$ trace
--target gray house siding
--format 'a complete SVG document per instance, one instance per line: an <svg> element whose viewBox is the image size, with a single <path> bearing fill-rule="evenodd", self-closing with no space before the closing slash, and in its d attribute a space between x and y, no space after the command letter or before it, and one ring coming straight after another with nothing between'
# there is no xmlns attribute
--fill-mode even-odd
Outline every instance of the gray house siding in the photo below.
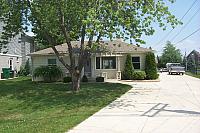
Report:
<svg viewBox="0 0 200 133"><path fill-rule="evenodd" d="M0 49L0 73L4 67L9 68L9 63L7 63L11 60L13 60L13 70L14 68L16 72L19 71L20 67L20 66L24 67L26 63L26 61L31 57L27 56L27 55L34 51L34 43L32 37L27 36L22 33L21 33L8 40L9 42L10 43L6 44L6 47L2 47L2 49ZM3 24L4 23L0 22L0 37L3 31Z"/></svg>

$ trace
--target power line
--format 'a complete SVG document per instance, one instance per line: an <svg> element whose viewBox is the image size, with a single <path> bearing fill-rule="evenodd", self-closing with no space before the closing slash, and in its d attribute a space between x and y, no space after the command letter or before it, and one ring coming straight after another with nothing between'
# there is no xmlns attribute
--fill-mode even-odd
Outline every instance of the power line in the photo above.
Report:
<svg viewBox="0 0 200 133"><path fill-rule="evenodd" d="M200 11L200 7L194 14L193 16L192 14L192 16L189 20L182 28L171 40L171 43L181 32L182 34L182 32L187 26L194 18L199 12Z"/></svg>
<svg viewBox="0 0 200 133"><path fill-rule="evenodd" d="M173 45L180 46L181 44L180 43L186 39L190 37L199 31L200 31L200 26L199 28L187 36L182 39ZM156 52L162 52L160 51L162 50L158 51ZM180 45L177 45L178 44Z"/></svg>
<svg viewBox="0 0 200 133"><path fill-rule="evenodd" d="M170 35L170 34L175 28L175 27L171 29L159 42L152 46L153 47L159 44L166 38ZM190 11L197 1L198 0L195 0L189 8L185 13L180 20L180 21L183 20L183 19L188 13Z"/></svg>
<svg viewBox="0 0 200 133"><path fill-rule="evenodd" d="M167 38L174 29L174 28L170 30L166 35L166 36L163 37L159 42L152 46L152 47L156 46L162 42L165 38Z"/></svg>
<svg viewBox="0 0 200 133"><path fill-rule="evenodd" d="M179 41L176 43L175 44L175 45L183 41L193 35L199 31L200 31L200 28L199 28L193 32Z"/></svg>
<svg viewBox="0 0 200 133"><path fill-rule="evenodd" d="M191 6L186 12L181 19L182 20L192 8L197 1L198 0L195 0Z"/></svg>

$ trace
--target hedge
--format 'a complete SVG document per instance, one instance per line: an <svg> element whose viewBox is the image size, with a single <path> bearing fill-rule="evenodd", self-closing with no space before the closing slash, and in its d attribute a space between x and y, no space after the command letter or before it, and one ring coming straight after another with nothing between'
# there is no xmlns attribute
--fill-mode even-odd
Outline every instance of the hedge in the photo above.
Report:
<svg viewBox="0 0 200 133"><path fill-rule="evenodd" d="M147 52L145 63L145 65L146 79L150 80L148 79L157 79L159 75L157 73L157 68L156 64L155 57L154 53L150 52L148 54Z"/></svg>
<svg viewBox="0 0 200 133"><path fill-rule="evenodd" d="M127 80L132 79L133 71L134 73L134 68L132 63L132 59L130 54L127 54L126 60L123 72L122 73L122 79L123 79Z"/></svg>
<svg viewBox="0 0 200 133"><path fill-rule="evenodd" d="M143 71L134 71L132 75L132 79L137 80L144 80L146 77L146 73Z"/></svg>
<svg viewBox="0 0 200 133"><path fill-rule="evenodd" d="M35 77L43 77L45 83L46 82L54 82L58 80L58 79L62 77L62 72L60 68L61 67L55 66L42 66L38 67L34 70L33 75Z"/></svg>

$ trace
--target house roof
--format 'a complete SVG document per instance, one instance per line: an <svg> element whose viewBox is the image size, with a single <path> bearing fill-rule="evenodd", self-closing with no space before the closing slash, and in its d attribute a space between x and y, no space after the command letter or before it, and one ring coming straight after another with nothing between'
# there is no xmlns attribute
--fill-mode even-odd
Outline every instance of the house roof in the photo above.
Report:
<svg viewBox="0 0 200 133"><path fill-rule="evenodd" d="M186 57L188 58L193 54L196 56L200 57L200 53L198 51L194 50Z"/></svg>
<svg viewBox="0 0 200 133"><path fill-rule="evenodd" d="M105 49L112 53L127 53L144 52L153 52L153 50L151 49L139 47L138 46L126 43L120 40L115 40L111 41L103 41L99 44L104 47L105 47ZM53 52L52 48L47 48L30 54L31 56L36 55L49 55L54 54L54 50ZM68 47L66 43L59 45L56 46L56 50L57 49L59 53L63 54L67 54L68 52ZM71 42L73 47L73 48L78 50L80 45L80 41L73 41ZM86 41L85 43L87 43Z"/></svg>

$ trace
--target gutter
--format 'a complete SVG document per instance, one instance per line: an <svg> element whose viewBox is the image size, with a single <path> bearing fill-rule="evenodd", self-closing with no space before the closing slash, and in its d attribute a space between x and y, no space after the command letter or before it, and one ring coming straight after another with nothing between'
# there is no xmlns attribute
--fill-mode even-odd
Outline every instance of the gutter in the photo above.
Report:
<svg viewBox="0 0 200 133"><path fill-rule="evenodd" d="M10 54L6 54L0 53L0 56L5 56L14 57L18 57L22 58L22 56L18 55Z"/></svg>

